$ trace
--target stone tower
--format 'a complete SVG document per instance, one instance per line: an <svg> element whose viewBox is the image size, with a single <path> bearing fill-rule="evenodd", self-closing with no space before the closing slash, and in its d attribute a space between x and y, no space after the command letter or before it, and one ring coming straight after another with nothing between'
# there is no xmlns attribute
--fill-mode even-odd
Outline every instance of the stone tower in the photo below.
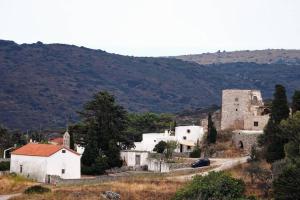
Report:
<svg viewBox="0 0 300 200"><path fill-rule="evenodd" d="M247 90L231 89L221 91L222 93L221 130L227 129L231 129L235 130L239 129L243 130L262 130L266 124L270 116L264 114L264 109L265 109L261 93L259 90Z"/></svg>
<svg viewBox="0 0 300 200"><path fill-rule="evenodd" d="M63 136L63 146L64 146L68 148L70 148L70 133L69 135L68 131L67 129Z"/></svg>

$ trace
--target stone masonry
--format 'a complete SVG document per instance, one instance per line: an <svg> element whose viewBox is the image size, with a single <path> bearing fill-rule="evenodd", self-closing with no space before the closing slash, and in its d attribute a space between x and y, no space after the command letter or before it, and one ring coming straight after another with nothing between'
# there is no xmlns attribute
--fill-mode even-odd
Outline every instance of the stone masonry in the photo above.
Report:
<svg viewBox="0 0 300 200"><path fill-rule="evenodd" d="M229 129L234 130L262 130L266 124L270 116L267 113L267 109L264 105L261 93L259 90L246 90L232 89L222 90L222 100L221 123L221 130Z"/></svg>

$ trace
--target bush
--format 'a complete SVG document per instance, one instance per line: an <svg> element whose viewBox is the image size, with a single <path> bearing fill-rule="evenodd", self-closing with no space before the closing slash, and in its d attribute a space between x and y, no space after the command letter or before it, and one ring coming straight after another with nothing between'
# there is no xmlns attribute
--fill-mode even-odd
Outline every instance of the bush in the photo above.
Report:
<svg viewBox="0 0 300 200"><path fill-rule="evenodd" d="M211 200L217 199L220 200L236 200L249 199L244 196L245 187L245 183L240 179L236 179L227 174L223 172L212 172L205 176L196 176L192 181L192 182L182 189L176 192L176 194L172 200L188 200L192 199Z"/></svg>
<svg viewBox="0 0 300 200"><path fill-rule="evenodd" d="M190 153L190 157L193 158L199 158L201 155L201 151L199 147L197 147Z"/></svg>
<svg viewBox="0 0 300 200"><path fill-rule="evenodd" d="M49 192L51 192L51 191L50 189L39 185L34 185L36 186L32 186L28 188L23 192L26 194L41 194Z"/></svg>
<svg viewBox="0 0 300 200"><path fill-rule="evenodd" d="M0 171L6 171L10 170L10 162L8 161L4 161L6 162L0 162Z"/></svg>
<svg viewBox="0 0 300 200"><path fill-rule="evenodd" d="M278 177L278 178L274 180L273 184L274 194L275 200L290 200L299 199L300 195L300 167L298 166L287 166L283 171Z"/></svg>
<svg viewBox="0 0 300 200"><path fill-rule="evenodd" d="M153 150L154 151L156 151L158 153L163 153L165 150L167 146L167 143L163 141L161 141L157 144L156 144Z"/></svg>
<svg viewBox="0 0 300 200"><path fill-rule="evenodd" d="M91 166L82 165L81 170L82 174L89 175L95 175L104 174L105 170L109 168L108 161L107 157L103 156L98 156L95 161Z"/></svg>

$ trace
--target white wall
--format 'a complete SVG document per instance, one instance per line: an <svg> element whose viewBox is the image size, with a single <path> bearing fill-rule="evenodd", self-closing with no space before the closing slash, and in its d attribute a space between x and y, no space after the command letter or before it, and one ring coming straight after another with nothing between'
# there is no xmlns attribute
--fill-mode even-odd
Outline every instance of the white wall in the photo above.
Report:
<svg viewBox="0 0 300 200"><path fill-rule="evenodd" d="M175 127L175 136L178 142L179 141L184 141L184 139L182 138L186 137L185 141L190 141L196 143L198 139L199 141L200 142L203 138L204 134L204 130L203 127L199 126L177 126L179 127Z"/></svg>
<svg viewBox="0 0 300 200"><path fill-rule="evenodd" d="M148 152L138 151L121 151L120 155L122 160L124 160L126 162L127 166L136 166L136 155L140 155L140 166L148 165L148 161L147 161L149 153Z"/></svg>
<svg viewBox="0 0 300 200"><path fill-rule="evenodd" d="M48 157L17 155L11 154L11 161L10 172L14 172L29 178L37 180L39 182L46 182L46 175L57 175L65 179L77 179L81 177L81 164L80 162L81 156L73 153L67 150L66 149L66 153L62 153L62 149L49 157ZM22 173L20 173L20 165L22 165ZM65 174L62 174L62 169L65 169Z"/></svg>
<svg viewBox="0 0 300 200"><path fill-rule="evenodd" d="M10 172L13 172L38 181L39 182L44 182L47 172L47 157L32 156L16 155L12 154L11 157ZM20 173L20 165L22 165L22 173Z"/></svg>
<svg viewBox="0 0 300 200"><path fill-rule="evenodd" d="M62 153L62 150L59 151L54 154L47 159L47 174L50 175L57 175L64 179L77 179L81 177L81 165L80 161L82 157L78 155L65 149L62 149L67 151L64 152L66 153ZM65 174L62 174L62 169L65 169Z"/></svg>

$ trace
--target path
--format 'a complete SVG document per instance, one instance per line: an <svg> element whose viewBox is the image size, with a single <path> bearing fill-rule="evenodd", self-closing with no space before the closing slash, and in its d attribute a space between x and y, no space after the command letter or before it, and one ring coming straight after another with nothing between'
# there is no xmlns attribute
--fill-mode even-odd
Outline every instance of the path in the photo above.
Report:
<svg viewBox="0 0 300 200"><path fill-rule="evenodd" d="M10 198L18 196L22 194L23 193L16 193L14 194L0 195L0 200L9 200Z"/></svg>
<svg viewBox="0 0 300 200"><path fill-rule="evenodd" d="M210 159L213 164L211 165L214 166L218 166L210 170L203 172L186 175L169 177L169 179L176 180L186 181L192 179L193 176L198 175L206 175L210 172L215 171L215 172L222 171L232 168L242 163L243 163L247 162L248 156L244 157L234 158L217 158L213 159L213 158Z"/></svg>

